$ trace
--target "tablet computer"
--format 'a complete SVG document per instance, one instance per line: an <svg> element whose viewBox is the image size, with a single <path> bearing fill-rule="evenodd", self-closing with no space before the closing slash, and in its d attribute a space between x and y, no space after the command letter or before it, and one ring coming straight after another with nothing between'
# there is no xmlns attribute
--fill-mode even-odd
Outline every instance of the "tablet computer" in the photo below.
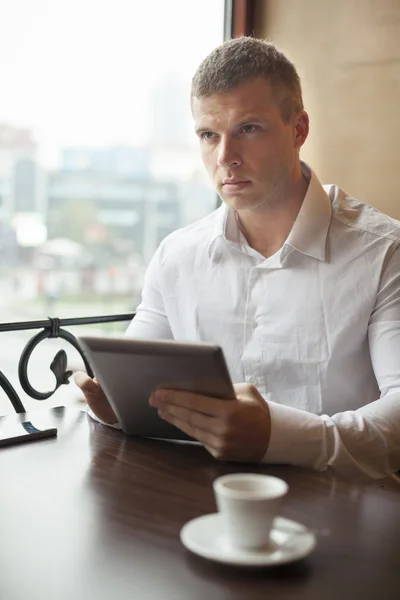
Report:
<svg viewBox="0 0 400 600"><path fill-rule="evenodd" d="M149 406L148 400L155 389L162 387L189 391L228 400L235 397L234 391L223 353L219 346L201 342L191 343L167 340L139 340L128 338L111 338L80 336L78 341L117 417L122 429L126 434L140 436L184 440L192 439L177 428L158 417L157 409Z"/></svg>

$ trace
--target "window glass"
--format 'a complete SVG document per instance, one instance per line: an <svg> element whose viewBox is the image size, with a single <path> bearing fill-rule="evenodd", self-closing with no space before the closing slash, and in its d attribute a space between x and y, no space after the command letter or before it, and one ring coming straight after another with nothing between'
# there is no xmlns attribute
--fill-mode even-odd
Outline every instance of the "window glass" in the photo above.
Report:
<svg viewBox="0 0 400 600"><path fill-rule="evenodd" d="M0 108L0 301L3 323L39 319L49 316L67 317L129 312L134 310L139 300L145 268L161 239L173 230L207 214L216 206L216 197L201 164L190 112L189 94L192 74L204 56L223 40L223 0L202 0L198 3L181 0L2 0L0 7L0 66L2 89ZM13 382L21 349L34 332L1 333L0 368ZM37 377L37 387L48 387L55 382L48 368L55 351L46 341L46 350L41 350L32 377ZM125 325L97 327L96 331L120 332ZM2 411L2 393L0 389L0 415Z"/></svg>

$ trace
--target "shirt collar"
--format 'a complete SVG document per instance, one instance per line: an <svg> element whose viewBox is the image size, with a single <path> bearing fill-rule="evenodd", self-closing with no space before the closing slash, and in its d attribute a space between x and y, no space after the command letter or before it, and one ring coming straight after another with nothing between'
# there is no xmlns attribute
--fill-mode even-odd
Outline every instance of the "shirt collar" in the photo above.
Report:
<svg viewBox="0 0 400 600"><path fill-rule="evenodd" d="M301 167L304 175L309 178L309 186L301 207L293 226L285 243L302 253L320 260L325 260L326 242L327 236L331 220L332 210L330 199L324 189L314 172L306 163L301 162Z"/></svg>
<svg viewBox="0 0 400 600"><path fill-rule="evenodd" d="M325 259L326 240L330 224L332 211L330 199L321 184L314 172L305 162L301 161L302 172L309 181L307 192L291 231L284 245L288 245L302 253L320 260ZM238 244L242 243L242 237L235 216L235 211L223 203L217 210L210 238L208 250L211 258L216 240L223 238L228 241Z"/></svg>
<svg viewBox="0 0 400 600"><path fill-rule="evenodd" d="M227 227L227 222L229 214L235 212L222 202L222 204L215 213L214 225L212 229L208 250L210 258L212 255L216 240L223 237L226 237L225 234ZM233 221L233 218L228 220Z"/></svg>

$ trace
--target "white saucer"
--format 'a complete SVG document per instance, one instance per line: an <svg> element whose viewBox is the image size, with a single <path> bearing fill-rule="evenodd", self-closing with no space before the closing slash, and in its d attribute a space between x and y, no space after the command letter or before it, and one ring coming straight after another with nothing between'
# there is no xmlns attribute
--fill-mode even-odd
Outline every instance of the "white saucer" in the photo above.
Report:
<svg viewBox="0 0 400 600"><path fill-rule="evenodd" d="M191 551L205 558L227 564L249 566L275 566L291 562L307 556L314 549L316 542L315 535L304 526L294 521L279 517L275 519L274 526L271 532L271 545L258 550L243 550L232 547L227 539L224 530L224 523L219 513L213 513L196 518L185 524L180 533L180 538L185 547Z"/></svg>

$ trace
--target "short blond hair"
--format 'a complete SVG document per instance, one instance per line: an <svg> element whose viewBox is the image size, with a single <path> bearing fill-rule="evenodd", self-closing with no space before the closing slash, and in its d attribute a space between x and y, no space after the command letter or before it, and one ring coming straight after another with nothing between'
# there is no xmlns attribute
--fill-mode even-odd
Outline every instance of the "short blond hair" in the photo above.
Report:
<svg viewBox="0 0 400 600"><path fill-rule="evenodd" d="M296 112L303 110L303 104L300 78L292 62L270 42L246 36L227 41L216 48L202 61L193 77L192 82L191 96L201 99L214 93L229 91L247 80L254 78L265 77L270 83L275 97L280 108L282 119L287 123Z"/></svg>

